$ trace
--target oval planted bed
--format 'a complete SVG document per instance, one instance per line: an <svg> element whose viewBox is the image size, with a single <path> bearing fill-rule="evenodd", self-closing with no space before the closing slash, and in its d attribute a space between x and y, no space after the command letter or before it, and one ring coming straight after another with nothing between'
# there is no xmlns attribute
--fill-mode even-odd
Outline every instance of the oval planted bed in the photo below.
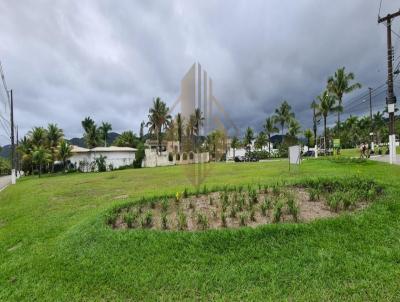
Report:
<svg viewBox="0 0 400 302"><path fill-rule="evenodd" d="M302 182L291 184L277 183L273 185L241 186L207 189L206 185L195 192L190 192L186 189L182 192L177 192L175 196L158 197L149 199L143 199L134 203L129 203L114 209L107 215L106 222L115 229L150 229L168 231L172 230L189 231L198 231L210 229L231 228L237 228L247 226L254 227L265 224L285 222L300 223L322 218L334 217L344 212L356 211L364 208L377 199L383 192L382 186L369 179L353 178L351 179L309 179Z"/></svg>

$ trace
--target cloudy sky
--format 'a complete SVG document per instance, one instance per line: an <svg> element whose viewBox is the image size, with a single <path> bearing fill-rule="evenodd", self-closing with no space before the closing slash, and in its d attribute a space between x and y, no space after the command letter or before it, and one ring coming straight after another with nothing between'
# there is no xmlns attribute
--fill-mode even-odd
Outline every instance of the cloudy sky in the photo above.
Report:
<svg viewBox="0 0 400 302"><path fill-rule="evenodd" d="M239 127L252 126L258 130L267 116L271 114L283 99L288 100L304 127L311 127L310 102L323 90L328 76L341 66L353 72L364 88L344 100L350 104L349 113L367 111L368 107L353 101L369 87L378 87L386 80L386 26L376 24L380 0L346 0L328 1L306 0L232 1L228 0L136 1L53 1L14 1L0 0L0 9L3 13L0 19L0 56L8 86L14 90L17 122L23 134L33 126L54 122L63 128L67 137L82 136L80 121L87 115L98 121L111 121L114 131L133 130L138 132L140 122L146 119L153 97L159 96L171 106L179 94L180 79L195 61L200 62L214 80L214 93ZM400 6L397 1L382 0L381 15L396 11ZM382 93L374 98L374 110L382 110L384 97ZM399 37L393 36L397 64L400 53ZM400 18L393 23L393 30L400 34ZM0 126L0 143L6 143L6 135Z"/></svg>

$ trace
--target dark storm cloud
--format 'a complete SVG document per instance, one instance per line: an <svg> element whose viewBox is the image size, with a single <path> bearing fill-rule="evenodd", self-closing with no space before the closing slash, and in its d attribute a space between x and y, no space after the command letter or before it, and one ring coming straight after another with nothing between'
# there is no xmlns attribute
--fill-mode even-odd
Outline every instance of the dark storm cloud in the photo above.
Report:
<svg viewBox="0 0 400 302"><path fill-rule="evenodd" d="M309 103L323 90L327 77L339 67L344 66L355 73L358 81L366 87L374 87L385 81L385 63L386 31L384 25L376 25L379 1L370 0L336 1L192 1L1 1L0 8L3 14L0 20L0 55L9 85L15 92L17 122L24 133L33 126L56 122L64 129L68 137L81 136L80 120L89 115L97 121L110 121L116 131L132 129L137 133L140 122L145 119L153 97L159 96L171 106L179 94L180 80L193 62L199 61L213 79L215 94L239 127L253 126L258 130L266 116L270 115L283 99L288 100L305 128L310 126ZM394 2L383 1L381 15L397 9ZM399 28L400 21L396 21L394 29ZM0 143L5 143L4 136L0 136ZM395 51L399 40L395 37Z"/></svg>

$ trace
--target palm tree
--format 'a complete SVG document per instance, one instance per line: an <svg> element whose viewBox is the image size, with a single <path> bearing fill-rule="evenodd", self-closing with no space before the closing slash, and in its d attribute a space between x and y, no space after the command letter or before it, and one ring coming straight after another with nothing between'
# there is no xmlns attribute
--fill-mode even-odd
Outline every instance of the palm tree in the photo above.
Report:
<svg viewBox="0 0 400 302"><path fill-rule="evenodd" d="M49 124L48 126L47 133L48 145L49 145L52 161L52 172L54 172L54 162L56 159L56 150L58 146L60 141L63 137L64 136L63 131L63 130L59 128L56 124Z"/></svg>
<svg viewBox="0 0 400 302"><path fill-rule="evenodd" d="M138 139L136 135L132 132L134 131L124 131L117 137L113 143L113 145L115 145L119 147L125 147L136 148L139 143L140 139Z"/></svg>
<svg viewBox="0 0 400 302"><path fill-rule="evenodd" d="M236 137L238 136L234 136L231 141L231 147L233 150L233 159L235 159L235 152L238 147L239 149L240 143L240 142L238 138Z"/></svg>
<svg viewBox="0 0 400 302"><path fill-rule="evenodd" d="M264 126L264 131L268 138L269 148L269 155L271 152L270 148L271 144L271 136L273 133L277 133L279 130L275 125L275 121L273 117L267 117Z"/></svg>
<svg viewBox="0 0 400 302"><path fill-rule="evenodd" d="M254 144L256 149L260 150L265 146L267 142L267 138L265 133L262 130L257 136Z"/></svg>
<svg viewBox="0 0 400 302"><path fill-rule="evenodd" d="M28 172L29 170L32 174L33 170L32 153L33 149L32 142L28 137L25 136L19 141L17 151L20 153L22 161L22 168L24 172Z"/></svg>
<svg viewBox="0 0 400 302"><path fill-rule="evenodd" d="M327 139L327 135L326 120L328 115L332 112L337 112L338 108L336 104L335 98L326 90L319 96L317 96L317 98L320 102L318 106L319 112L320 112L324 119L324 130L325 150L326 148Z"/></svg>
<svg viewBox="0 0 400 302"><path fill-rule="evenodd" d="M289 123L288 131L288 135L291 137L296 139L297 141L297 136L300 132L301 127L299 123L296 119L292 119Z"/></svg>
<svg viewBox="0 0 400 302"><path fill-rule="evenodd" d="M246 148L248 152L250 151L252 142L254 139L254 133L252 128L248 127L246 130L245 135L243 141L243 143Z"/></svg>
<svg viewBox="0 0 400 302"><path fill-rule="evenodd" d="M44 146L37 146L39 147L35 147L32 154L32 161L39 166L39 178L41 177L42 169L43 165L48 163L51 159L51 155L48 151Z"/></svg>
<svg viewBox="0 0 400 302"><path fill-rule="evenodd" d="M85 118L81 123L83 128L86 134L88 132L90 128L92 128L95 124L94 120L89 117L85 117Z"/></svg>
<svg viewBox="0 0 400 302"><path fill-rule="evenodd" d="M58 156L61 161L62 161L63 165L63 172L65 172L66 163L67 159L71 157L72 155L72 146L69 144L64 140L62 140L58 147Z"/></svg>
<svg viewBox="0 0 400 302"><path fill-rule="evenodd" d="M86 117L81 123L85 133L84 136L86 143L87 147L89 148L93 148L97 146L98 144L100 134L94 121L90 117Z"/></svg>
<svg viewBox="0 0 400 302"><path fill-rule="evenodd" d="M144 135L144 129L145 123L143 120L140 125L140 130L139 135L140 141L143 141Z"/></svg>
<svg viewBox="0 0 400 302"><path fill-rule="evenodd" d="M169 113L169 109L163 101L158 97L153 101L153 107L149 109L149 114L148 116L149 120L146 126L148 127L151 134L155 134L158 144L158 152L161 152L162 135L162 130L167 128L169 123L171 119L171 115Z"/></svg>
<svg viewBox="0 0 400 302"><path fill-rule="evenodd" d="M106 122L102 122L102 124L99 128L100 136L101 134L102 139L104 139L104 146L107 147L107 140L109 132L112 130L112 126L111 124Z"/></svg>
<svg viewBox="0 0 400 302"><path fill-rule="evenodd" d="M342 99L344 94L349 93L357 89L361 88L361 83L355 83L351 84L350 82L354 80L354 73L350 72L346 74L345 67L341 67L343 68L338 68L334 75L328 78L328 85L327 85L329 92L335 96L338 101L338 105L337 109L338 117L337 122L340 126L340 113L343 112L343 108Z"/></svg>
<svg viewBox="0 0 400 302"><path fill-rule="evenodd" d="M311 139L313 138L313 134L312 130L308 128L308 130L307 128L304 132L304 136L307 140L307 147L310 148Z"/></svg>
<svg viewBox="0 0 400 302"><path fill-rule="evenodd" d="M34 127L29 133L30 141L31 139L32 144L34 147L45 146L47 142L47 130L42 127Z"/></svg>
<svg viewBox="0 0 400 302"><path fill-rule="evenodd" d="M182 143L182 139L184 128L184 119L181 114L182 113L178 113L176 117L176 123L177 133L179 144L179 150L181 153Z"/></svg>
<svg viewBox="0 0 400 302"><path fill-rule="evenodd" d="M194 133L198 136L200 134L200 130L203 125L205 119L200 109L198 108L196 108L194 114L194 127L195 125Z"/></svg>
<svg viewBox="0 0 400 302"><path fill-rule="evenodd" d="M317 128L320 122L320 117L321 115L319 111L318 110L318 104L314 99L309 107L313 110L313 131L314 135L315 145L317 145Z"/></svg>
<svg viewBox="0 0 400 302"><path fill-rule="evenodd" d="M295 117L294 113L291 111L291 107L285 99L280 106L280 107L275 110L275 114L274 119L276 122L280 124L282 133L281 133L283 136L283 132L285 124L289 124L290 120Z"/></svg>

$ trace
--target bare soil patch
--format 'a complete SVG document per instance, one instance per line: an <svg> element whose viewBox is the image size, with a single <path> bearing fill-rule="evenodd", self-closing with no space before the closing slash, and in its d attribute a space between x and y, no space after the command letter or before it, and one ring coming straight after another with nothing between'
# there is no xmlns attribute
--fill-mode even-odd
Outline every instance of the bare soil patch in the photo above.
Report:
<svg viewBox="0 0 400 302"><path fill-rule="evenodd" d="M170 230L197 231L209 229L232 228L237 228L245 226L254 227L261 225L273 223L298 222L306 222L318 219L338 216L341 212L355 211L366 207L371 200L366 200L354 193L350 194L346 192L331 192L327 193L317 192L312 188L297 186L282 187L268 187L256 189L212 192L190 196L178 192L175 198L163 198L149 201L119 209L114 216L108 219L108 223L117 229L142 228L166 231Z"/></svg>

